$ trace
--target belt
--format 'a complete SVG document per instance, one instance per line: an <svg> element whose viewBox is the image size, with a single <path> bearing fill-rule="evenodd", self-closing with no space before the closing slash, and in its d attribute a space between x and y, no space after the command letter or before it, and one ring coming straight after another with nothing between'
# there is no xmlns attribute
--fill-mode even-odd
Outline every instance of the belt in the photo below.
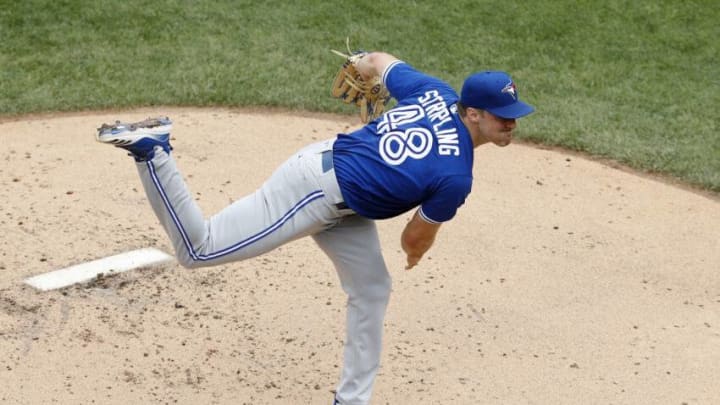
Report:
<svg viewBox="0 0 720 405"><path fill-rule="evenodd" d="M331 150L326 150L328 151L323 151L321 155L322 167L322 172L325 173L334 168L333 155L333 151Z"/></svg>
<svg viewBox="0 0 720 405"><path fill-rule="evenodd" d="M322 172L325 173L334 168L333 155L333 150L328 150L321 153L321 160ZM338 210L342 210L349 209L349 206L345 202L341 202L334 205Z"/></svg>

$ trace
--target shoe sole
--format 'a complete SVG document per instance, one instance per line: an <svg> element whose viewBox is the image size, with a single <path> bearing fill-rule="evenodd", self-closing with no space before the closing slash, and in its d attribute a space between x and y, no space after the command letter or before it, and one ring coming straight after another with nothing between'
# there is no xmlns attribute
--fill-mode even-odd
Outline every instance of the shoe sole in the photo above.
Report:
<svg viewBox="0 0 720 405"><path fill-rule="evenodd" d="M161 118L151 118L135 123L123 123L117 120L115 124L102 124L96 135L97 142L112 144L118 147L124 147L132 145L143 139L150 138L160 142L167 141L161 138L169 135L172 124L171 120L165 116Z"/></svg>

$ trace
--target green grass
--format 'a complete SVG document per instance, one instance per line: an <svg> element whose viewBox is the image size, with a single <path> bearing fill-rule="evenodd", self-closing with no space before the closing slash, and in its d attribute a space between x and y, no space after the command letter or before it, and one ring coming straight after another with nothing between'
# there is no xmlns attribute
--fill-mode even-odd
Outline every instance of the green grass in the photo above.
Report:
<svg viewBox="0 0 720 405"><path fill-rule="evenodd" d="M293 2L267 1L184 1L180 0L80 1L0 0L0 115L13 115L33 112L89 110L154 105L277 106L301 110L355 113L350 108L330 98L328 87L341 60L327 50L342 49L348 35L354 48L388 51L427 72L438 75L459 88L465 76L474 71L490 69L508 70L515 78L522 98L537 106L537 113L521 121L519 135L525 139L587 152L619 161L643 170L670 174L694 185L720 192L720 139L716 130L720 119L719 8L715 1L646 0L634 2L604 1L399 1L374 2L309 0Z"/></svg>

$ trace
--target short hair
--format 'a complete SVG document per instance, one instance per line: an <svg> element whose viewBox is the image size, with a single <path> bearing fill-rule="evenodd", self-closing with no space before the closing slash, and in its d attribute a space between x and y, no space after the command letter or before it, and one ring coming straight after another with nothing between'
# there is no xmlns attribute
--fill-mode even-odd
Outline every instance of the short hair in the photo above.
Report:
<svg viewBox="0 0 720 405"><path fill-rule="evenodd" d="M458 111L461 117L465 117L467 113L467 108L466 106L462 104L463 103L459 101L456 103Z"/></svg>
<svg viewBox="0 0 720 405"><path fill-rule="evenodd" d="M472 108L478 111L485 111L483 110L478 108L465 106L462 102L458 101L456 104L458 112L463 119L467 114L467 110L468 108Z"/></svg>

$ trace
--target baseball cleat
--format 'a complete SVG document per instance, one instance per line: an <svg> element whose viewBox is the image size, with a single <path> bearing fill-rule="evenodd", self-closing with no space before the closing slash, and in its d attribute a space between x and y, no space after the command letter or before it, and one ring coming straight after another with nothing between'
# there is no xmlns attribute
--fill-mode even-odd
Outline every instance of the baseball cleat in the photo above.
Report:
<svg viewBox="0 0 720 405"><path fill-rule="evenodd" d="M169 153L172 148L169 143L170 131L172 127L172 123L170 119L166 117L156 117L133 123L124 123L117 121L113 124L103 124L98 130L96 137L97 142L110 144L128 150L137 162L151 160L154 156L156 147L162 147L162 149Z"/></svg>

